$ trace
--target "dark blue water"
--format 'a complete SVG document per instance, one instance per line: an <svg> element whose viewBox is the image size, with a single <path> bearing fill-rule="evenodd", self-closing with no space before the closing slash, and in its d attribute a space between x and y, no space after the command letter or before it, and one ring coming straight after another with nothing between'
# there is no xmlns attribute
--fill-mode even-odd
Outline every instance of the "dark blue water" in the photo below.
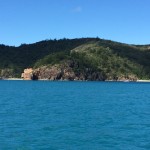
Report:
<svg viewBox="0 0 150 150"><path fill-rule="evenodd" d="M0 150L146 150L150 150L150 83L138 83L104 82L56 82L40 81L36 82L30 81L0 81Z"/></svg>

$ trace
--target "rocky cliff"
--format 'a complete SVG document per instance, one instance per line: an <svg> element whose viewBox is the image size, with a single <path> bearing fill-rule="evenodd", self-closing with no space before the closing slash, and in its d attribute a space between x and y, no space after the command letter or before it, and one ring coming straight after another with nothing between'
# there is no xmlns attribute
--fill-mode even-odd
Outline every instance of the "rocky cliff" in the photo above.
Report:
<svg viewBox="0 0 150 150"><path fill-rule="evenodd" d="M86 68L82 70L77 70L79 64L76 62L72 61L68 61L66 62L65 62L58 64L43 66L40 67L35 69L25 69L23 75L22 73L22 78L26 80L63 80L72 81L76 80L83 81L101 81L110 80L123 81L127 80L132 81L136 81L138 78L136 76L132 75L124 76L124 75L116 77L117 78L108 78L106 75L99 71L95 71L91 68Z"/></svg>
<svg viewBox="0 0 150 150"><path fill-rule="evenodd" d="M33 77L33 69L31 68L27 68L27 70L26 68L22 74L21 73L21 78L23 78L25 80L31 80Z"/></svg>
<svg viewBox="0 0 150 150"><path fill-rule="evenodd" d="M42 80L42 79L51 80L71 80L69 81L78 80L85 80L96 81L101 81L105 80L105 77L100 73L102 72L95 72L91 69L90 68L86 68L86 69L79 72L75 71L75 66L78 65L74 62L72 61L68 61L60 64L51 65L47 66L43 66L34 70L33 72L33 76L37 79Z"/></svg>
<svg viewBox="0 0 150 150"><path fill-rule="evenodd" d="M0 72L0 79L4 79L11 78L15 77L15 74L13 69L5 68L6 69L1 69Z"/></svg>
<svg viewBox="0 0 150 150"><path fill-rule="evenodd" d="M86 68L86 69L81 71L80 73L78 70L78 72L74 70L75 66L77 65L76 63L72 61L67 61L69 62L66 62L59 64L44 66L34 69L25 69L21 76L24 80L67 80L71 81L76 80L81 80L86 81L84 80L97 81L104 81L106 79L105 76L103 76L101 72L95 72L90 68Z"/></svg>

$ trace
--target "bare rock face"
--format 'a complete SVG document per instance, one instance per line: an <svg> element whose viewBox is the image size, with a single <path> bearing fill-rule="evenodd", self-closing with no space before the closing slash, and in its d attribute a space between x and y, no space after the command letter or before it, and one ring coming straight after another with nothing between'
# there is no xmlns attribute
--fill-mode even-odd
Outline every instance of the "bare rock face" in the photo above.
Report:
<svg viewBox="0 0 150 150"><path fill-rule="evenodd" d="M61 68L55 65L56 66L44 66L37 69L35 69L33 74L36 76L37 76L38 79L42 79L53 80L57 80L61 79L62 73L62 72Z"/></svg>
<svg viewBox="0 0 150 150"><path fill-rule="evenodd" d="M125 80L130 81L137 81L138 80L137 76L133 75L129 75L127 76L122 76L118 77L118 79L116 80L121 81L127 81Z"/></svg>
<svg viewBox="0 0 150 150"><path fill-rule="evenodd" d="M75 76L75 74L73 70L71 70L73 69L69 67L64 65L55 65L53 66L44 66L34 70L33 75L37 76L38 79L53 80L74 80Z"/></svg>
<svg viewBox="0 0 150 150"><path fill-rule="evenodd" d="M67 67L69 68L65 68L63 71L62 81L63 80L74 80L75 78L75 74L73 70L71 69L73 68Z"/></svg>
<svg viewBox="0 0 150 150"><path fill-rule="evenodd" d="M14 74L13 69L5 68L7 69L1 69L0 72L0 79L11 78L15 77L14 76Z"/></svg>
<svg viewBox="0 0 150 150"><path fill-rule="evenodd" d="M51 65L47 66L43 66L39 68L33 70L32 68L25 69L24 72L23 74L22 72L22 78L26 80L38 80L36 79L43 80L67 80L71 81L76 80L80 80L85 81L83 80L96 81L101 81L105 80L105 78L102 74L101 72L94 72L92 69L88 68L84 69L86 70L75 71L75 68L78 68L78 64L72 61L68 61L60 64Z"/></svg>
<svg viewBox="0 0 150 150"><path fill-rule="evenodd" d="M26 68L22 74L21 73L21 78L23 78L25 80L31 80L33 76L33 69L31 68L27 68L27 70Z"/></svg>
<svg viewBox="0 0 150 150"><path fill-rule="evenodd" d="M104 81L108 78L105 75L100 72L96 71L94 71L90 68L86 68L83 70L77 71L76 72L74 68L78 68L78 64L74 62L69 61L61 64L50 65L48 66L43 66L39 68L33 70L32 68L28 68L24 70L24 74L23 72L21 76L24 80L61 80L67 80L71 81L75 80L86 81ZM108 80L125 81L135 81L138 79L137 76L133 75L120 75L120 76L113 78L108 79Z"/></svg>

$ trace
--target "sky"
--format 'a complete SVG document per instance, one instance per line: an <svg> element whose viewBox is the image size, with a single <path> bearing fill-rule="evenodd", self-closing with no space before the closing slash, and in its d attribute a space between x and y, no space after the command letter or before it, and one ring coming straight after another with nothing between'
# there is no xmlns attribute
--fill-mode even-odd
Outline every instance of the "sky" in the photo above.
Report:
<svg viewBox="0 0 150 150"><path fill-rule="evenodd" d="M130 44L150 44L150 0L0 0L0 44L15 46L26 43L34 43L42 40L51 39L72 38L93 37L97 37Z"/></svg>

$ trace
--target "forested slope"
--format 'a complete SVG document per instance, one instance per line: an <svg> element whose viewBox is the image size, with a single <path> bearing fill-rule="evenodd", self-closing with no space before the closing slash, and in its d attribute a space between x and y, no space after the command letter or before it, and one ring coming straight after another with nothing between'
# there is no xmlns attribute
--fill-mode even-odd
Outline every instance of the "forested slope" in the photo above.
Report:
<svg viewBox="0 0 150 150"><path fill-rule="evenodd" d="M73 64L72 69L75 74L81 74L85 76L90 73L88 72L95 73L101 73L104 80L107 79L112 80L124 78L146 79L150 79L150 45L130 45L113 41L96 38L82 38L80 39L71 39L51 40L47 40L39 42L32 44L23 44L18 47L13 47L2 45L0 45L0 72L1 78L16 77L20 77L21 73L25 68L32 67L35 69L39 68L43 66L50 66L64 64L69 63Z"/></svg>

